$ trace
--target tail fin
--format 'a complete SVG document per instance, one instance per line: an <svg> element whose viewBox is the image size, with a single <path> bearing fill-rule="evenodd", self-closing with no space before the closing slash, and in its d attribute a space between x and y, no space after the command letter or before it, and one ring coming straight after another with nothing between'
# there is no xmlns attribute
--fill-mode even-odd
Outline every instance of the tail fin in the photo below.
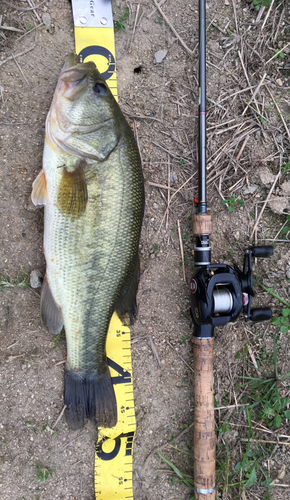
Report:
<svg viewBox="0 0 290 500"><path fill-rule="evenodd" d="M66 406L66 420L71 430L76 430L82 428L87 418L94 421L98 427L114 427L117 422L117 408L114 390L108 367L107 372L100 375L96 373L81 374L74 371L65 369L64 402Z"/></svg>

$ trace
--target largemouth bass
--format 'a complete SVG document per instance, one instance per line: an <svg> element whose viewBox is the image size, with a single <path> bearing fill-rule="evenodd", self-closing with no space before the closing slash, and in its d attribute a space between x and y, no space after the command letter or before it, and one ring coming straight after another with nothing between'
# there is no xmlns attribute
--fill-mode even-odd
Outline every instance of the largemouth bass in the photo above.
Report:
<svg viewBox="0 0 290 500"><path fill-rule="evenodd" d="M58 334L65 326L67 349L64 395L67 422L72 429L81 428L87 419L95 420L97 426L113 427L117 420L116 400L107 364L105 346L109 323L114 310L121 316L128 312L135 313L139 268L138 248L144 207L144 188L140 157L133 133L106 83L93 62L78 64L74 54L68 57L60 75L46 123L46 133L42 169L33 184L31 203L34 207L44 206L44 251L46 262L46 274L41 295L41 319L51 333Z"/></svg>

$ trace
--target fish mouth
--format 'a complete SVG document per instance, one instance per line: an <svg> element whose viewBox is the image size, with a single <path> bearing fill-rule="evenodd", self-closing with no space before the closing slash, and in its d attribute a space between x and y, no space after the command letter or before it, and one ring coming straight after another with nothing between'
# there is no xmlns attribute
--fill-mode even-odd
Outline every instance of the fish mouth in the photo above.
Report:
<svg viewBox="0 0 290 500"><path fill-rule="evenodd" d="M64 65L61 71L60 79L65 82L75 82L79 81L87 76L96 69L95 63L91 61L84 63L78 63L78 57L76 53L72 53L67 56Z"/></svg>
<svg viewBox="0 0 290 500"><path fill-rule="evenodd" d="M77 59L77 55L73 53L66 57L65 65L63 66L59 80L60 84L60 91L63 96L71 101L78 99L88 88L88 78L92 73L97 71L95 63L91 61L83 63L78 64Z"/></svg>

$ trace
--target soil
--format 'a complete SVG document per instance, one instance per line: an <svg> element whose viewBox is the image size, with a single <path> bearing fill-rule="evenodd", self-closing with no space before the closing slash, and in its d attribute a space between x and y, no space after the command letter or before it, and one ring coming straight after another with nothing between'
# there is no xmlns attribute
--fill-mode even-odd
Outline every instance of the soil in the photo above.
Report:
<svg viewBox="0 0 290 500"><path fill-rule="evenodd" d="M119 103L137 135L142 158L146 193L146 207L140 247L141 277L138 295L139 314L132 331L132 353L137 430L134 446L134 496L135 500L178 499L190 500L194 495L158 456L157 449L186 475L192 476L192 427L182 433L193 421L194 406L193 393L194 386L189 281L194 272L192 217L194 198L197 194L198 6L196 1L168 0L162 5L163 12L193 53L191 59L162 16L155 10L152 1L143 0L130 52L137 3L113 2L114 19L118 19L128 4L130 17L125 22L126 32L115 32ZM35 269L46 272L42 251L43 211L31 212L26 209L32 183L41 168L45 120L65 55L75 50L71 4L65 0L43 2L37 10L40 20L45 12L52 18L49 30L38 21L33 11L22 12L2 3L0 7L2 25L23 30L27 34L0 28L0 135L1 157L0 182L0 275L2 282L0 300L0 494L1 500L93 500L94 449L97 435L92 424L72 433L62 417L53 432L49 431L63 409L63 362L66 353L65 338L53 338L40 323L39 295L28 287L17 286ZM289 40L289 5L276 2L264 25L267 8L258 22L255 6L243 0L218 2L211 0L207 3L208 179L209 208L214 217L214 229L211 239L213 262L242 265L244 251L251 245L255 211L259 214L272 185L263 180L256 172L267 168L274 177L289 160L289 135L273 102L277 102L289 127L290 60L288 47L281 52L285 55L266 63ZM288 334L279 334L279 328L268 323L254 324L242 318L215 331L214 383L216 404L225 408L216 411L217 449L219 476L218 499L290 499L290 444L278 444L270 449L260 443L252 446L262 457L257 467L257 482L245 490L227 484L246 479L247 469L231 479L236 464L241 461L247 447L247 415L240 407L227 407L242 402L241 375L257 376L249 350L260 366L273 371L273 333L278 333L278 371L281 376L289 372ZM271 260L257 260L254 267L258 282L272 289L285 300L289 302L290 252L286 233L277 233L287 221L285 212L275 213L267 205L259 222L256 243L269 244L276 237L275 254ZM289 441L289 421L284 418L278 431L267 425L268 433L255 430L255 439L273 441ZM283 304L257 285L256 303L280 311ZM256 89L266 71L266 84L274 99L262 84L255 97L259 110L254 102L243 112L252 95L248 87ZM44 483L37 480L37 463L50 470L51 474ZM280 197L280 183L288 182L288 169L284 169L273 191L273 196ZM260 484L266 477L279 480L270 492ZM180 225L185 261L185 282L182 270L178 221ZM154 64L154 52L165 49L169 51L161 63ZM281 395L289 398L289 384L287 379L281 383ZM172 200L167 218L168 188L170 182ZM226 446L228 446L230 473L226 468ZM159 364L154 356L150 338L160 358ZM233 193L236 198L227 206L220 201L231 199ZM223 422L227 422L229 432L221 433ZM28 3L14 0L14 5L27 7ZM185 453L174 449L174 444ZM245 202L243 207L236 200Z"/></svg>

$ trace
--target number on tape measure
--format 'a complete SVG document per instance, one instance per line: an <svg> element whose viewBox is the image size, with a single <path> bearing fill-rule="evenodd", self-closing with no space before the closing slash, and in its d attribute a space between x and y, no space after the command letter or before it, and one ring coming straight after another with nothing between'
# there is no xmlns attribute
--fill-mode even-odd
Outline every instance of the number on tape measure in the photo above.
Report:
<svg viewBox="0 0 290 500"><path fill-rule="evenodd" d="M113 385L115 384L130 383L131 383L131 376L130 372L129 372L124 369L118 364L111 359L107 358L108 365L120 374L120 376L115 377L111 377Z"/></svg>
<svg viewBox="0 0 290 500"><path fill-rule="evenodd" d="M104 436L102 441L98 442L96 446L96 453L98 457L102 460L106 460L106 461L114 459L118 454L120 450L121 446L121 438L126 439L125 452L125 456L131 456L132 454L133 441L135 432L126 432L128 433L123 433L115 438L110 440L115 442L114 447L112 451L108 452L104 450L104 444L111 438Z"/></svg>

